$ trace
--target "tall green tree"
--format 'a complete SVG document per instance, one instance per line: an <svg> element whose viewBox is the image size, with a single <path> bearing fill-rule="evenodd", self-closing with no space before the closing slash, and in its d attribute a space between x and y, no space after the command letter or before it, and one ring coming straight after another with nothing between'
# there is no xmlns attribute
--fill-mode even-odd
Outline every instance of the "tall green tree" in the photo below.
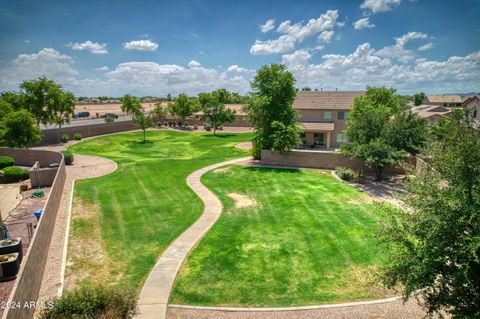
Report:
<svg viewBox="0 0 480 319"><path fill-rule="evenodd" d="M184 122L187 117L188 117L192 115L195 110L195 102L191 99L185 94L180 94L175 100L175 101L169 104L170 113L174 116L180 117Z"/></svg>
<svg viewBox="0 0 480 319"><path fill-rule="evenodd" d="M39 78L39 79L31 81L24 81L20 86L22 93L24 106L35 118L37 125L42 124L54 124L61 125L69 121L74 114L74 106L75 98L72 93L63 90L61 86L53 81L44 77Z"/></svg>
<svg viewBox="0 0 480 319"><path fill-rule="evenodd" d="M235 111L225 108L225 105L219 101L217 97L212 96L203 106L202 111L203 109L202 121L211 125L213 129L213 134L216 135L216 130L222 126L227 123L233 122L235 118Z"/></svg>
<svg viewBox="0 0 480 319"><path fill-rule="evenodd" d="M426 95L424 92L420 92L414 95L414 102L415 106L418 106L422 104L423 103L423 99L424 99Z"/></svg>
<svg viewBox="0 0 480 319"><path fill-rule="evenodd" d="M384 226L382 237L389 257L384 270L384 280L388 287L402 286L404 297L408 298L418 290L422 290L421 294L428 312L432 314L443 311L455 318L480 318L480 131L473 129L462 114L456 114L444 125L448 127L448 133L439 140L431 142L426 152L428 163L414 178L408 180L406 187L408 191L403 201L410 208L408 212L387 210L391 218Z"/></svg>
<svg viewBox="0 0 480 319"><path fill-rule="evenodd" d="M121 103L121 108L122 112L126 112L128 115L132 115L132 116L138 113L142 113L142 106L139 99L136 97L126 94L121 99L122 105Z"/></svg>
<svg viewBox="0 0 480 319"><path fill-rule="evenodd" d="M280 123L285 127L293 128L287 131L291 131L294 137L287 140L299 140L299 130L297 129L298 117L297 113L292 106L296 93L294 76L283 65L277 64L272 64L269 66L264 66L259 69L254 79L251 83L252 93L252 97L250 101L244 108L251 124L255 131L253 142L254 146L254 157L259 158L261 149L276 149L275 139L275 135L279 129L283 130L283 126L273 125L274 121ZM295 144L285 146L289 149L297 145ZM286 149L284 144L281 149Z"/></svg>
<svg viewBox="0 0 480 319"><path fill-rule="evenodd" d="M8 91L1 93L0 99L8 103L12 106L14 110L19 110L23 108L26 108L25 101L25 97L22 93L9 91Z"/></svg>
<svg viewBox="0 0 480 319"><path fill-rule="evenodd" d="M427 126L425 122L414 114L402 107L401 99L396 93L394 89L368 87L365 94L355 99L353 108L349 115L348 126L345 133L349 141L342 146L342 153L346 155L364 160L366 164L374 170L377 180L381 180L384 168L396 164L408 153L416 155L426 142Z"/></svg>
<svg viewBox="0 0 480 319"><path fill-rule="evenodd" d="M36 123L34 117L26 110L21 110L17 111L11 112L5 116L1 122L1 127L3 127L3 143L11 147L27 148L39 142L41 138L41 132L39 127Z"/></svg>

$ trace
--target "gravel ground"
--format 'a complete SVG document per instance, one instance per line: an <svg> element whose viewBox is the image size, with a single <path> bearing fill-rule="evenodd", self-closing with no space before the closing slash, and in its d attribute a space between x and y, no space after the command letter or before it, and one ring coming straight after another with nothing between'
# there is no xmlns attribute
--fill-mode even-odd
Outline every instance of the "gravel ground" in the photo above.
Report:
<svg viewBox="0 0 480 319"><path fill-rule="evenodd" d="M306 310L248 311L225 311L209 310L178 308L170 305L167 310L167 319L189 319L193 318L204 319L345 319L349 318L362 319L419 319L424 318L426 314L418 304L415 299L411 299L405 303L401 300L387 302L383 303L338 307L331 307Z"/></svg>

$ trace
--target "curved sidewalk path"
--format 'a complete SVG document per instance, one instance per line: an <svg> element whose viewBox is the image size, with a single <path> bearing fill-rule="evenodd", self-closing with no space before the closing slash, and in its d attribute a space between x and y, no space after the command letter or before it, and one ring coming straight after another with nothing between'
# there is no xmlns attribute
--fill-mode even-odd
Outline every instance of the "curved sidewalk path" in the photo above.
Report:
<svg viewBox="0 0 480 319"><path fill-rule="evenodd" d="M167 305L170 293L172 287L176 276L184 260L196 244L208 231L215 223L220 216L223 208L219 199L207 188L200 182L201 176L206 173L219 167L244 161L250 158L248 157L223 162L211 165L198 170L190 174L187 178L187 185L201 198L205 205L204 211L200 218L168 247L159 259L149 275L141 291L138 304L139 312L137 318L146 319L162 319L166 318Z"/></svg>

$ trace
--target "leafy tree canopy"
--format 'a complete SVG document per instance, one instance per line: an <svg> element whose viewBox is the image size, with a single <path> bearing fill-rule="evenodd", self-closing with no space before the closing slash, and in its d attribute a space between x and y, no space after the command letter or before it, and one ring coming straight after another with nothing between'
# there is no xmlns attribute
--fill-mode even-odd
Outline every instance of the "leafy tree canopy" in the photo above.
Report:
<svg viewBox="0 0 480 319"><path fill-rule="evenodd" d="M255 129L254 144L258 144L253 149L276 149L275 139L274 134L281 134L277 130L284 130L284 127L291 127L290 131L297 131L295 140L298 140L298 134L297 125L298 117L297 113L292 106L296 93L294 76L282 65L278 64L272 64L269 66L264 66L260 68L251 84L252 91L252 97L245 109L251 125ZM287 147L290 148L296 146L297 142ZM277 122L284 125L272 125ZM284 144L281 149L286 149Z"/></svg>
<svg viewBox="0 0 480 319"><path fill-rule="evenodd" d="M8 113L2 121L0 126L3 128L3 143L11 147L29 147L40 141L41 137L41 132L39 126L36 125L34 117L26 110L21 110Z"/></svg>
<svg viewBox="0 0 480 319"><path fill-rule="evenodd" d="M448 134L442 135L441 139L431 142L426 151L427 165L413 178L409 179L407 185L407 194L403 200L410 209L407 213L386 208L391 218L384 227L382 238L386 245L386 250L389 255L388 263L384 270L384 282L391 287L401 284L404 288L404 297L408 298L416 291L421 289L424 302L430 314L443 311L455 318L480 318L480 131L473 129L461 112L455 112L451 118L442 125L448 129Z"/></svg>
<svg viewBox="0 0 480 319"><path fill-rule="evenodd" d="M420 92L414 95L414 104L417 106L421 105L423 103L423 99L424 99L426 95L424 92Z"/></svg>
<svg viewBox="0 0 480 319"><path fill-rule="evenodd" d="M23 98L15 98L19 100L23 99L24 107L35 117L37 125L41 123L46 125L49 124L54 124L61 125L69 121L74 114L75 98L72 92L64 91L60 85L45 77L44 77L31 81L24 81L20 86ZM9 102L13 105L20 102Z"/></svg>

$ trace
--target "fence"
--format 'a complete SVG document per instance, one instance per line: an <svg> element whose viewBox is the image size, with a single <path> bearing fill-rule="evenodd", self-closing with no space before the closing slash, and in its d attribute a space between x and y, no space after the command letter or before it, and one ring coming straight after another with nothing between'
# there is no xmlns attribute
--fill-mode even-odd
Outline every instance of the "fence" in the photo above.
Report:
<svg viewBox="0 0 480 319"><path fill-rule="evenodd" d="M337 152L329 151L292 150L290 154L286 155L280 153L276 151L262 150L261 155L261 163L265 165L299 167L326 169L332 170L338 167L345 167L357 170L363 170L367 173L374 173L371 169L367 167L362 160L347 157ZM384 172L388 174L402 174L406 172L403 167L385 167ZM405 159L406 164L416 165L416 160L413 156Z"/></svg>
<svg viewBox="0 0 480 319"><path fill-rule="evenodd" d="M47 166L51 163L59 163L56 175L49 194L45 204L43 213L38 224L27 253L23 261L9 300L7 305L13 305L7 308L2 318L10 319L33 318L35 310L31 303L37 301L48 255L48 252L62 195L66 177L66 173L63 155L60 153L48 151L0 148L0 155L7 155L14 158L17 165L29 166L33 166L37 160L41 166Z"/></svg>

